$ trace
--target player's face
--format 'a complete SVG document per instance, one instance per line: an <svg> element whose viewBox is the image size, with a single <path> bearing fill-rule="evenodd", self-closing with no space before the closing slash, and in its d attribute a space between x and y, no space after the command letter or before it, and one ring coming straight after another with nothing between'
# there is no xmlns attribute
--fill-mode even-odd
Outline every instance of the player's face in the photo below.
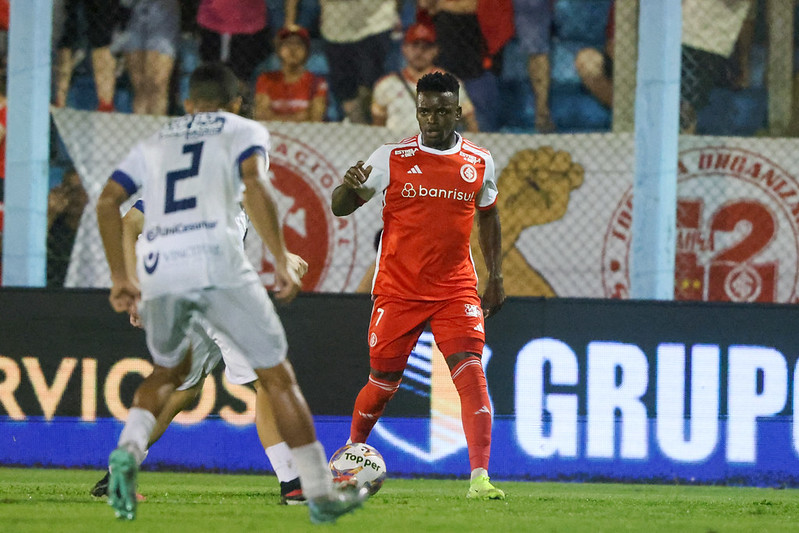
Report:
<svg viewBox="0 0 799 533"><path fill-rule="evenodd" d="M447 149L453 146L455 142L455 127L461 116L461 108L458 103L458 95L451 92L420 92L417 96L417 110L416 114L422 136L422 143L426 146L437 149Z"/></svg>

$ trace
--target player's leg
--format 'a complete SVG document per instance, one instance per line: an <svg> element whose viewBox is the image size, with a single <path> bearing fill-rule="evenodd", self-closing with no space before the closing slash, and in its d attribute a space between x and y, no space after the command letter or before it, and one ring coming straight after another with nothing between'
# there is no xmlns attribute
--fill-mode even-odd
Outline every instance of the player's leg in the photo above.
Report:
<svg viewBox="0 0 799 533"><path fill-rule="evenodd" d="M424 327L426 316L418 312L415 304L385 297L378 297L374 304L368 334L370 349L370 374L367 382L357 396L353 410L350 437L350 442L365 442L374 426L384 411L387 404L399 388L403 372L409 355Z"/></svg>
<svg viewBox="0 0 799 533"><path fill-rule="evenodd" d="M256 373L268 396L279 432L292 451L305 495L308 499L311 522L317 523L332 522L339 516L360 507L368 492L349 488L335 488L323 446L317 439L310 410L294 375L293 368L286 358L287 344L283 327L263 286L258 281L244 287L203 291L206 317L223 342L243 355Z"/></svg>
<svg viewBox="0 0 799 533"><path fill-rule="evenodd" d="M225 376L228 383L234 386L242 386L246 384L253 384L256 391L255 416L256 429L265 452L280 484L281 494L280 504L301 504L306 503L292 453L277 429L268 394L244 356L229 343L225 341L219 333L210 326L207 326L209 335L213 338L214 346L218 347L221 358L225 361Z"/></svg>
<svg viewBox="0 0 799 533"><path fill-rule="evenodd" d="M477 296L473 298L461 299L446 303L435 315L431 321L434 336L437 340L437 344L445 358L461 402L461 417L468 448L471 470L470 487L466 497L480 499L504 499L504 493L491 484L488 475L491 443L492 413L486 380L481 361L481 356L485 340L483 317Z"/></svg>
<svg viewBox="0 0 799 533"><path fill-rule="evenodd" d="M359 490L354 487L334 487L323 446L317 439L312 417L306 401L297 383L292 366L286 359L273 367L255 369L261 383L267 392L279 431L290 448L296 463L304 493L308 499L311 522L324 523L334 522L338 517L359 507L368 495L366 488Z"/></svg>
<svg viewBox="0 0 799 533"><path fill-rule="evenodd" d="M298 472L295 465L293 454L281 435L279 431L275 420L268 393L257 380L255 384L256 394L256 428L263 447L278 480L280 484L281 494L280 504L289 505L303 504L307 502L302 490Z"/></svg>
<svg viewBox="0 0 799 533"><path fill-rule="evenodd" d="M184 381L169 397L157 419L149 439L145 453L138 461L139 466L143 462L150 447L161 437L176 415L191 405L200 393L205 379L214 369L222 359L222 353L216 343L206 332L203 325L198 322L191 325L188 335L192 348L191 370ZM92 495L98 497L107 496L110 474L107 470L104 477L95 484L91 491ZM255 375L250 372L251 380L255 380ZM137 495L139 500L143 500L142 495Z"/></svg>
<svg viewBox="0 0 799 533"><path fill-rule="evenodd" d="M117 448L109 455L109 470L110 474L108 490L110 504L114 509L118 518L131 520L135 518L137 497L136 492L139 465L144 459L149 441L158 417L173 391L181 384L188 372L191 360L191 351L189 347L183 360L177 367L166 367L156 364L152 373L141 384L134 395L134 400L124 427L120 435Z"/></svg>
<svg viewBox="0 0 799 533"><path fill-rule="evenodd" d="M154 364L153 372L141 383L134 394L133 403L118 442L118 446L109 456L109 469L111 473L109 485L109 503L115 510L117 517L133 520L136 513L136 489L138 466L143 459L156 422L173 391L187 379L192 367L192 355L191 342L188 332L192 323L193 305L189 298L167 295L140 303L139 310L148 345Z"/></svg>
<svg viewBox="0 0 799 533"><path fill-rule="evenodd" d="M190 388L183 390L175 390L170 396L160 415L157 419L149 440L145 454L142 458L142 463L146 456L147 452L152 445L162 436L166 429L177 414L191 405L196 399L202 389L202 383L198 383ZM95 483L90 493L96 497L107 496L110 477L110 472L106 471L104 477ZM138 499L142 502L143 496L137 495Z"/></svg>

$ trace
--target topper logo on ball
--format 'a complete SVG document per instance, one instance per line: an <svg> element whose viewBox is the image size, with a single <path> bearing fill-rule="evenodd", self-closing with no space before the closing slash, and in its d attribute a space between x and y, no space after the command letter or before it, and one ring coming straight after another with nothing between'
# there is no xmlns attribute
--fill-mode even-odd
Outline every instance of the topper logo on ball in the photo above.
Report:
<svg viewBox="0 0 799 533"><path fill-rule="evenodd" d="M303 291L342 291L346 286L351 276L355 261L356 243L356 228L354 218L334 218L328 205L332 191L338 183L338 172L322 155L309 146L293 138L279 134L273 134L270 155L270 180L273 186L288 249L304 258L309 263L309 269L303 279ZM248 243L246 253L257 269L266 288L272 288L274 284L274 265L272 256L259 241L256 247Z"/></svg>
<svg viewBox="0 0 799 533"><path fill-rule="evenodd" d="M678 164L678 193L675 274L675 299L744 302L797 302L799 283L799 181L775 163L761 154L745 149L721 146L688 149L680 152ZM605 296L625 299L629 294L629 254L632 235L632 192L630 188L614 211L605 237L602 258L602 275Z"/></svg>

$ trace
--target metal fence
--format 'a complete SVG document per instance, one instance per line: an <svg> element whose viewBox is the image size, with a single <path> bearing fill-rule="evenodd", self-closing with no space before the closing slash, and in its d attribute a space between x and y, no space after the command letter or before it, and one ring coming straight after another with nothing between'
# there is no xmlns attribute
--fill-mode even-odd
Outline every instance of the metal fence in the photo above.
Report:
<svg viewBox="0 0 799 533"><path fill-rule="evenodd" d="M380 206L372 201L350 218L337 219L329 212L330 193L346 169L385 142L396 141L416 132L413 89L420 71L447 69L462 81L463 135L493 152L498 176L506 290L511 295L627 298L633 169L638 0L254 0L231 2L204 0L56 0L54 12L52 181L51 208L53 263L48 262L48 283L70 287L108 286L93 204L110 172L133 144L172 116L182 114L190 72L204 61L225 60L239 76L247 114L266 123L273 137L271 172L289 246L310 261L304 290L331 292L368 290L376 233L381 229ZM751 301L794 301L799 277L799 174L794 136L799 130L794 84L794 3L789 0L683 0L676 299ZM246 249L267 285L271 283L271 260L258 241L250 238ZM58 184L75 169L85 192ZM483 264L474 246L479 273Z"/></svg>

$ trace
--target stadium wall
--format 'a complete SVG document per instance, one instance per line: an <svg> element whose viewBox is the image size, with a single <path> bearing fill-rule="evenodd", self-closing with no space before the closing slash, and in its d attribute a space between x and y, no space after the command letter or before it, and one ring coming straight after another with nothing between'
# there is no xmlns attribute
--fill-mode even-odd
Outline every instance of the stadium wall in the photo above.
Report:
<svg viewBox="0 0 799 533"><path fill-rule="evenodd" d="M487 322L487 343L484 359L495 415L492 461L493 477L511 479L596 480L799 486L799 430L792 417L799 395L795 388L799 341L793 333L799 310L791 305L560 299L510 298L501 313ZM137 383L150 369L143 333L110 310L105 290L4 289L0 291L0 464L102 468L115 442ZM352 404L369 371L365 333L371 305L367 295L303 294L289 306L279 308L290 342L290 357L316 419L320 439L330 454L347 440ZM460 428L459 401L430 334L424 333L412 355L401 389L369 440L385 455L390 475L465 476L469 460ZM253 424L253 391L228 384L217 368L194 408L184 413L152 449L145 468L263 471L269 470Z"/></svg>

